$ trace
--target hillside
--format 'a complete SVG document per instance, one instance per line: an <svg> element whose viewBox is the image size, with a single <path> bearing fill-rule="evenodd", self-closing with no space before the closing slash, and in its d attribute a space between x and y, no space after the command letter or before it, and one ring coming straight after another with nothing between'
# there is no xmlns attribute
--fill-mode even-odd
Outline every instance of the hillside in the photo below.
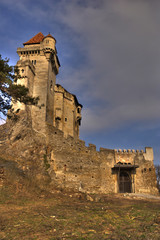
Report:
<svg viewBox="0 0 160 240"><path fill-rule="evenodd" d="M42 190L22 173L17 167L15 162L5 160L1 158L0 161L0 165L5 167L6 170L4 175L1 167L0 208L0 240L17 240L21 239L26 240L33 240L84 239L123 239L139 239L158 240L160 235L160 202L158 198L159 197L147 198L140 196L127 194L111 194L105 195L87 194L72 192L66 193L66 192L53 189L52 193Z"/></svg>

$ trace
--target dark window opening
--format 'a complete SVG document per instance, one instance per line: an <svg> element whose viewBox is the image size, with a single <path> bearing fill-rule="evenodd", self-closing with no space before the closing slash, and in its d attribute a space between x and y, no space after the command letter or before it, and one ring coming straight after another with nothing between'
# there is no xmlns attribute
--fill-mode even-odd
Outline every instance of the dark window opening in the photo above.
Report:
<svg viewBox="0 0 160 240"><path fill-rule="evenodd" d="M65 118L65 122L67 122L67 118Z"/></svg>
<svg viewBox="0 0 160 240"><path fill-rule="evenodd" d="M61 120L61 118L60 117L56 117L55 120Z"/></svg>
<svg viewBox="0 0 160 240"><path fill-rule="evenodd" d="M151 171L151 168L149 168L149 171Z"/></svg>
<svg viewBox="0 0 160 240"><path fill-rule="evenodd" d="M23 72L21 73L24 73L24 69L20 70Z"/></svg>
<svg viewBox="0 0 160 240"><path fill-rule="evenodd" d="M53 81L51 79L50 86L50 90L53 90Z"/></svg>

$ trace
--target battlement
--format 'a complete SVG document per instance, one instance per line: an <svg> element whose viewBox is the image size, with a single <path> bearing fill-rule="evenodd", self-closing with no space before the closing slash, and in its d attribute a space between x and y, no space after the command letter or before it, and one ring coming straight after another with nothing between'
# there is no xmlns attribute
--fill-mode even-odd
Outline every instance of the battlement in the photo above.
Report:
<svg viewBox="0 0 160 240"><path fill-rule="evenodd" d="M115 153L120 154L124 154L129 153L127 154L133 153L137 154L142 153L144 153L144 150L140 150L130 149L122 149L124 150L120 149L116 150L118 149L114 149Z"/></svg>

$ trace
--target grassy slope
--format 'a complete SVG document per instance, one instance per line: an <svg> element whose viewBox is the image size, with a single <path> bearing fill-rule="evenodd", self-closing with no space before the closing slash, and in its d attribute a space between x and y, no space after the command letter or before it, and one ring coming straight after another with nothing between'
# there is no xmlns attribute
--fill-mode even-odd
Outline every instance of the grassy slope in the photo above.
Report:
<svg viewBox="0 0 160 240"><path fill-rule="evenodd" d="M160 203L155 201L130 200L120 197L118 198L114 196L110 195L103 197L103 201L95 202L87 201L82 194L81 199L80 199L74 194L67 195L63 193L55 193L49 196L35 194L27 196L23 189L16 194L11 187L3 187L0 192L0 239L12 240L13 239L19 239L30 240L35 239L39 240L66 239L123 239L121 240L130 239L160 239Z"/></svg>
<svg viewBox="0 0 160 240"><path fill-rule="evenodd" d="M13 162L0 159L0 166L5 166L5 173L3 177L3 187L0 187L0 240L17 240L21 239L26 240L42 240L65 239L116 239L114 240L123 239L149 239L160 240L160 202L153 200L147 200L127 199L121 196L111 195L101 196L100 201L96 202L86 200L86 195L82 194L54 192L53 195L39 189L28 179L23 174L17 167L15 163Z"/></svg>

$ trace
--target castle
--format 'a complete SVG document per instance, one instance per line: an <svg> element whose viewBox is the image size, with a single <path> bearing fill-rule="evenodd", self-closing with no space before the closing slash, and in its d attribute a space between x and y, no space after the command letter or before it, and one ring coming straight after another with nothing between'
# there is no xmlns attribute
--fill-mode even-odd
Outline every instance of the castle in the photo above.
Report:
<svg viewBox="0 0 160 240"><path fill-rule="evenodd" d="M62 189L91 193L122 193L126 192L158 194L155 170L153 162L153 149L149 147L145 147L145 152L142 150L116 150L101 148L98 152L95 145L91 144L87 147L84 141L79 139L79 128L81 121L81 112L82 106L74 95L65 90L61 85L56 84L56 76L59 71L60 63L58 59L56 47L55 48L56 40L50 33L46 36L39 32L38 34L25 43L23 48L18 48L17 51L20 59L17 63L22 78L18 80L17 84L22 84L29 88L29 95L40 98L39 103L43 107L31 106L26 106L20 103L16 103L14 107L19 108L30 116L30 126L32 129L25 131L24 123L28 121L24 119L18 123L17 127L13 127L9 135L8 139L1 142L0 149L1 149L17 159L17 150L19 153L19 165L26 174L37 160L39 167L44 168L50 179L49 185ZM38 181L41 175L36 172L35 177Z"/></svg>
<svg viewBox="0 0 160 240"><path fill-rule="evenodd" d="M20 72L21 78L17 83L24 85L29 88L29 93L33 96L37 96L40 98L39 103L44 106L40 109L33 106L31 109L32 123L34 128L41 132L45 131L45 124L46 122L54 126L63 131L66 136L70 135L74 137L79 137L79 127L81 120L81 111L82 105L78 101L75 95L68 92L61 86L56 83L56 75L58 74L60 65L57 54L57 51L55 46L56 42L55 38L49 33L46 37L40 32L30 40L24 43L24 48L18 48L17 52L20 58L21 59L17 62L17 66ZM26 107L19 103L16 108L24 109Z"/></svg>

